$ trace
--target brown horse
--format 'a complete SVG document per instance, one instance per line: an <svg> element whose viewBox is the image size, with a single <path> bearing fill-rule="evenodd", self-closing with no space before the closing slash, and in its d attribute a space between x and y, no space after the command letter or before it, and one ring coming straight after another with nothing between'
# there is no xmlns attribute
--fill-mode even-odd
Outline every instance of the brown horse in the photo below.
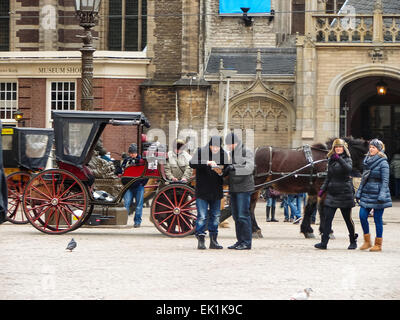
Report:
<svg viewBox="0 0 400 320"><path fill-rule="evenodd" d="M286 149L269 146L258 148L255 153L255 183L256 187L251 199L251 213L253 234L262 238L261 230L256 221L254 211L262 189L269 185L281 193L290 194L307 193L307 203L305 207L300 231L307 238L314 238L313 230L311 227L311 216L318 204L318 199L317 195L320 188L325 179L327 167L327 154L330 149L335 138L332 138L324 144L316 144L312 146L306 146L295 149ZM355 139L351 137L342 138L347 142L353 161L353 169L354 175L358 175L362 170L362 161L368 150L368 142L361 139ZM221 221L225 220L230 214L230 209L221 212ZM323 220L324 216L322 208L323 200L319 202L318 210L320 215L320 219Z"/></svg>
<svg viewBox="0 0 400 320"><path fill-rule="evenodd" d="M325 145L321 144L317 144L310 147L306 146L296 149L285 149L270 147L262 147L257 149L255 155L256 172L255 176L256 192L252 194L251 208L253 232L261 236L261 230L258 226L254 214L254 210L261 191L265 184L270 182L273 187L280 192L288 194L307 193L307 203L305 207L300 231L307 238L311 238L315 237L311 225L311 216L317 205L318 201L317 195L320 188L325 179L327 166L327 153L331 148L333 141L337 138L330 138ZM355 139L352 137L345 137L344 139L348 144L353 163L353 176L358 176L362 171L362 162L368 150L368 142L362 139ZM321 199L318 208L321 220L324 220L323 207L323 199Z"/></svg>

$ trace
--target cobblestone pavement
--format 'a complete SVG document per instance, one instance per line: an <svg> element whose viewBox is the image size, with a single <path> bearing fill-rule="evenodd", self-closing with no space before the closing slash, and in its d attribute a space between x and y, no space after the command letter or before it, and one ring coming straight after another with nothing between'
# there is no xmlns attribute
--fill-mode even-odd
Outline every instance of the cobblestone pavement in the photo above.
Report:
<svg viewBox="0 0 400 320"><path fill-rule="evenodd" d="M130 227L120 228L82 228L64 235L54 236L41 233L28 224L20 226L7 223L0 226L0 299L223 299L288 299L297 291L307 287L314 289L310 299L400 299L400 202L395 203L395 207L385 211L383 251L379 253L347 250L348 240L346 227L339 211L334 219L335 240L330 241L328 250L320 251L312 247L319 239L305 239L299 232L299 226L283 222L282 209L278 209L278 223L265 223L265 202L258 202L256 212L265 238L253 239L253 249L245 252L225 249L235 242L234 225L231 219L229 228L220 229L219 240L224 250L196 250L197 241L193 236L182 238L170 238L160 234L149 221L149 209L144 209L144 220L141 228L133 229L130 216ZM66 245L73 236L79 245L73 252L65 251ZM358 208L354 208L353 215L357 232L362 235L361 226L358 219ZM374 224L371 218L372 235L375 235ZM313 227L317 234L318 225Z"/></svg>

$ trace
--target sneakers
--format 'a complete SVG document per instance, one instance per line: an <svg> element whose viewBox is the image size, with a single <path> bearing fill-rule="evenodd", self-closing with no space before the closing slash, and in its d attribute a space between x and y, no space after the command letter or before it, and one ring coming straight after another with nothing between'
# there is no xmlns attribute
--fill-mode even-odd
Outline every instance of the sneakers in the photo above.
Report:
<svg viewBox="0 0 400 320"><path fill-rule="evenodd" d="M298 224L302 219L302 217L300 217L296 218L293 222L293 224Z"/></svg>

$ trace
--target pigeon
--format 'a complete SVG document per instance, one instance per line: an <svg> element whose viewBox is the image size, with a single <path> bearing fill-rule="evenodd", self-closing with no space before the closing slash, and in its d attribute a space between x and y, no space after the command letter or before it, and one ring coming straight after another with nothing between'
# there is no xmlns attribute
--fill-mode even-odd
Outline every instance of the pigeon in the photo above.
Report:
<svg viewBox="0 0 400 320"><path fill-rule="evenodd" d="M310 288L306 288L302 291L300 291L293 295L290 299L291 300L307 300L310 296L310 292L312 292L314 291Z"/></svg>
<svg viewBox="0 0 400 320"><path fill-rule="evenodd" d="M72 238L70 242L68 244L66 250L70 250L71 253L72 251L77 245L77 244L73 238Z"/></svg>

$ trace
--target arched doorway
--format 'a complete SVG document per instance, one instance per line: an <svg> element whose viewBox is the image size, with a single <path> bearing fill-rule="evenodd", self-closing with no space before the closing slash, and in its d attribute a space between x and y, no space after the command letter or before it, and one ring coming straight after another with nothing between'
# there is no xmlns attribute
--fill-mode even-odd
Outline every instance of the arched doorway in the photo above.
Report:
<svg viewBox="0 0 400 320"><path fill-rule="evenodd" d="M386 152L389 158L400 149L400 80L394 79L395 78L371 76L355 80L344 86L341 92L340 99L340 136L351 135L355 137L361 137L368 140L376 137L382 140L386 146ZM382 80L387 86L387 93L383 95L378 95L377 86Z"/></svg>

